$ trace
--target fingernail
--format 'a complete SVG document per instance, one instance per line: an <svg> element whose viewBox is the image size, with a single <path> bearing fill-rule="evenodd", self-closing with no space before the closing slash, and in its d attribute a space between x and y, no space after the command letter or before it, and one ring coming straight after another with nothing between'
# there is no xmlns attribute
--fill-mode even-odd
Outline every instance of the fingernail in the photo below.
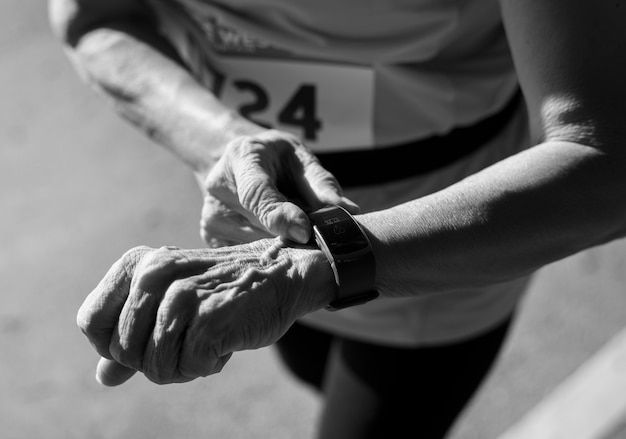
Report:
<svg viewBox="0 0 626 439"><path fill-rule="evenodd" d="M293 225L288 230L288 234L290 238L294 241L302 244L306 244L309 239L309 235L308 230L301 226Z"/></svg>

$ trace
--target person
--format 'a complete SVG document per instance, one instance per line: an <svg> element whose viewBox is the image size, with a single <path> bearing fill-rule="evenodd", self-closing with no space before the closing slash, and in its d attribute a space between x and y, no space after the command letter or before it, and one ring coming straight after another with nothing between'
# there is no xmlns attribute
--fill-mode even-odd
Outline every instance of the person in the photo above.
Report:
<svg viewBox="0 0 626 439"><path fill-rule="evenodd" d="M207 248L133 248L117 261L80 308L77 322L101 356L96 377L105 385L119 385L137 371L156 383L184 382L219 372L235 351L275 345L282 360L298 377L321 392L325 401L318 428L319 438L444 437L493 365L532 273L551 262L624 236L626 229L626 129L623 120L626 109L626 3L558 0L380 1L376 2L277 0L219 2L207 0L49 0L51 23L82 78L111 102L116 111L191 167L203 193L201 232ZM324 308L337 303L350 285L371 300L332 313ZM344 236L330 250L320 228L346 222L334 232L354 231L352 240ZM339 216L314 223L327 206ZM350 258L333 260L348 251Z"/></svg>

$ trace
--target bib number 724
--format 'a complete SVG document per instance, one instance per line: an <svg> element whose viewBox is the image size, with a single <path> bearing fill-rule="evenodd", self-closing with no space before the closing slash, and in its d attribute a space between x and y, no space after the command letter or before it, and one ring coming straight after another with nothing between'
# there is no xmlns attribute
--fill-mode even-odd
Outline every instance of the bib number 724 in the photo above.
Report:
<svg viewBox="0 0 626 439"><path fill-rule="evenodd" d="M217 57L213 63L213 90L220 100L247 118L262 126L289 131L303 139L313 151L320 152L373 146L373 131L372 127L373 107L374 74L372 69L360 67L297 62L229 57Z"/></svg>
<svg viewBox="0 0 626 439"><path fill-rule="evenodd" d="M291 131L298 130L304 139L308 141L318 141L318 133L323 124L317 113L316 85L312 84L301 84L287 100L279 106L273 120L269 121L263 118L272 117L271 110L274 106L273 99L263 86L253 81L240 79L232 82L233 89L239 94L236 109L241 115L262 126L272 128L278 125L284 125L291 128Z"/></svg>

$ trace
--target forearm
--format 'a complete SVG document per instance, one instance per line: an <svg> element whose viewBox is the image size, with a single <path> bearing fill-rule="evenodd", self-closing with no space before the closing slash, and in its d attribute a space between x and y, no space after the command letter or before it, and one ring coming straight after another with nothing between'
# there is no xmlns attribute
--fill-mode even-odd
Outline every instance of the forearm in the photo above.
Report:
<svg viewBox="0 0 626 439"><path fill-rule="evenodd" d="M150 23L120 21L97 27L82 34L73 45L68 46L70 57L83 78L110 101L118 113L138 127L157 142L170 150L187 164L197 173L205 173L219 157L225 145L239 135L259 132L261 128L244 119L220 103L210 91L200 85L182 65L173 49Z"/></svg>
<svg viewBox="0 0 626 439"><path fill-rule="evenodd" d="M502 282L527 274L542 266L590 247L624 235L626 231L626 182L623 175L624 159L579 144L551 141L512 157L435 194L386 210L357 217L371 235L377 262L377 287L384 296L400 296L438 293Z"/></svg>

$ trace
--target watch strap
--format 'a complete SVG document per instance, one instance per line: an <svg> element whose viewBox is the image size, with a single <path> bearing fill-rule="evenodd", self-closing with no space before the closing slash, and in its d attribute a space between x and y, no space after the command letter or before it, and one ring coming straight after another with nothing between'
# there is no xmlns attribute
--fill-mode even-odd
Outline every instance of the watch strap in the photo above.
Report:
<svg viewBox="0 0 626 439"><path fill-rule="evenodd" d="M376 298L380 294L374 289L375 273L375 260L369 239L359 224L350 213L340 206L328 206L309 214L313 226L314 238L317 244L328 260L333 271L337 287L338 295L326 308L333 311L361 304Z"/></svg>

